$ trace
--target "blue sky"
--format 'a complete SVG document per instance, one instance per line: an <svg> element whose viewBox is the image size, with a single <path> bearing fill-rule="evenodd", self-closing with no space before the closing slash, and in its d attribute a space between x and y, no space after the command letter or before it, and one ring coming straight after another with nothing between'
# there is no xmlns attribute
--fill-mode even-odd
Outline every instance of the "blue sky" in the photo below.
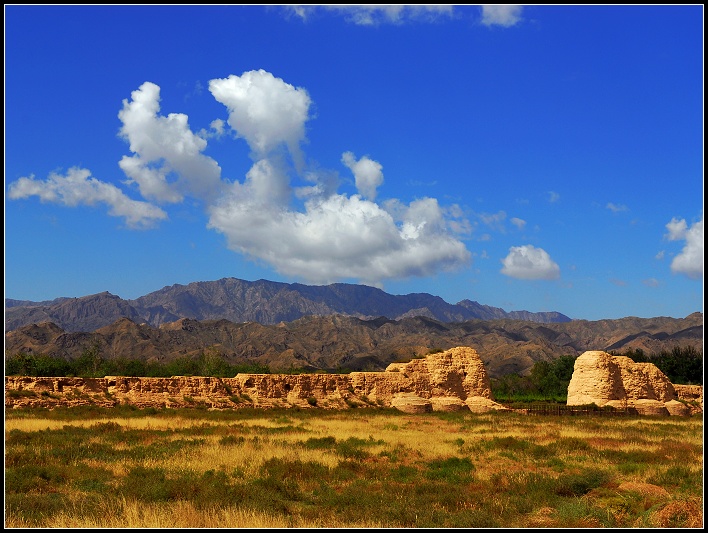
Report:
<svg viewBox="0 0 708 533"><path fill-rule="evenodd" d="M313 284L367 283L393 294L432 293L453 304L466 298L507 310L558 311L576 319L670 316L683 317L703 307L703 6L445 6L425 7L224 6L5 6L5 297L37 301L109 292L129 300L170 285L232 277Z"/></svg>

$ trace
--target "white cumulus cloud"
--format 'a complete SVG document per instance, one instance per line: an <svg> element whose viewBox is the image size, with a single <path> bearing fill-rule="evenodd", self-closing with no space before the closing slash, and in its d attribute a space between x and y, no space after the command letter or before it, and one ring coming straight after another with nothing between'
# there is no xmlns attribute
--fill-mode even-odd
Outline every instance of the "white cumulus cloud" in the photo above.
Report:
<svg viewBox="0 0 708 533"><path fill-rule="evenodd" d="M522 5L482 5L482 23L487 26L492 26L497 25L505 27L509 27L514 25L521 21Z"/></svg>
<svg viewBox="0 0 708 533"><path fill-rule="evenodd" d="M355 177L355 184L357 189L362 196L367 199L374 200L377 194L377 189L383 182L382 164L372 160L365 156L357 161L352 152L345 152L342 156L342 162L351 170Z"/></svg>
<svg viewBox="0 0 708 533"><path fill-rule="evenodd" d="M541 248L537 248L532 245L524 245L517 247L511 247L507 256L502 260L503 266L501 272L506 275L515 278L529 280L542 279L549 280L558 279L560 276L560 268L551 258L547 252Z"/></svg>
<svg viewBox="0 0 708 533"><path fill-rule="evenodd" d="M225 122L221 119L214 119L210 124L210 129L208 130L202 128L199 133L199 136L203 138L219 138L223 136L226 132L225 127Z"/></svg>
<svg viewBox="0 0 708 533"><path fill-rule="evenodd" d="M302 156L299 144L305 140L305 124L309 117L310 97L305 89L295 87L261 69L262 70L246 72L240 76L232 75L224 79L214 79L209 82L209 89L215 99L226 106L229 112L228 123L239 136L245 139L254 154L255 159L266 157L280 145L286 145L299 169L302 165Z"/></svg>
<svg viewBox="0 0 708 533"><path fill-rule="evenodd" d="M146 82L131 94L131 101L124 100L122 109L118 115L123 124L119 133L129 144L130 149L135 155L131 157L124 156L118 164L131 181L136 183L143 197L166 203L180 202L186 194L209 202L219 192L221 170L217 162L201 153L207 146L207 141L193 133L189 128L187 116L179 113L171 113L167 116L159 116L160 87L150 82ZM177 176L174 181L168 182L168 176Z"/></svg>
<svg viewBox="0 0 708 533"><path fill-rule="evenodd" d="M306 169L300 174L300 145L305 139L305 125L309 118L310 98L305 89L295 87L265 71L261 70L210 81L209 88L216 99L227 107L229 114L228 124L249 144L255 162L244 182L234 182L226 194L209 208L209 227L223 234L230 249L269 264L280 273L318 283L351 278L375 285L386 279L429 275L440 270L454 269L470 262L470 253L457 236L469 227L460 210L443 208L431 197L418 200L406 205L393 198L382 205L375 202L379 187L383 184L382 164L366 156L357 159L353 152L345 152L340 160L354 175L358 195L348 196L337 192L339 181L332 171ZM279 147L288 147L296 172L291 172ZM312 185L296 187L289 181L292 175L298 175ZM293 198L303 199L302 209L296 209Z"/></svg>
<svg viewBox="0 0 708 533"><path fill-rule="evenodd" d="M283 274L300 277L314 283L328 283L338 279L354 278L369 284L376 284L386 279L431 275L437 271L456 268L468 262L470 255L464 244L447 231L441 208L433 198L413 202L402 209L397 218L377 204L359 197L335 194L323 199L312 199L306 202L304 212L271 208L242 193L241 187L235 185L231 195L210 209L209 226L225 235L230 249L267 262Z"/></svg>
<svg viewBox="0 0 708 533"><path fill-rule="evenodd" d="M224 235L228 248L270 266L280 273L317 283L351 279L378 286L383 280L435 274L470 264L471 254L459 237L472 231L460 206L440 206L435 198L421 198L407 204L393 197L377 204L377 191L383 184L382 164L367 156L357 159L352 152L345 152L340 160L354 175L358 194L348 195L337 192L340 182L337 172L307 163L301 151L311 103L307 90L293 86L261 69L210 81L209 89L214 98L225 106L230 128L251 147L252 166L241 180L223 181L219 164L204 154L208 138L225 133L224 123L217 120L210 122L211 133L198 135L191 131L186 114L160 115L160 87L146 81L124 101L119 117L123 124L119 135L128 142L132 155L123 157L118 164L144 198L168 204L198 199L209 217L207 227ZM155 221L168 218L166 212L150 203L131 200L115 186L92 179L88 170L72 169L67 176L52 175L45 183L23 177L9 187L11 199L32 196L70 206L103 202L110 206L110 215L125 217L129 227L147 227Z"/></svg>
<svg viewBox="0 0 708 533"><path fill-rule="evenodd" d="M681 240L685 239L688 227L685 219L678 219L674 217L665 227L667 228L668 232L665 236L668 240L672 241L677 240Z"/></svg>
<svg viewBox="0 0 708 533"><path fill-rule="evenodd" d="M108 215L119 217L124 217L127 227L138 229L151 227L156 222L167 218L167 214L160 208L146 202L134 200L128 197L114 185L93 178L89 170L75 167L68 170L67 174L63 176L57 173L51 173L46 181L35 180L33 176L20 178L9 186L8 195L10 199L24 199L35 195L43 202L54 203L70 207L76 207L82 205L95 206L98 202L109 206Z"/></svg>
<svg viewBox="0 0 708 533"><path fill-rule="evenodd" d="M701 279L703 275L703 254L704 250L703 239L703 216L700 221L696 222L689 227L685 219L681 219L673 218L666 226L668 233L666 237L669 241L681 240L685 240L685 244L680 254L674 257L671 263L671 272L683 274L692 279Z"/></svg>

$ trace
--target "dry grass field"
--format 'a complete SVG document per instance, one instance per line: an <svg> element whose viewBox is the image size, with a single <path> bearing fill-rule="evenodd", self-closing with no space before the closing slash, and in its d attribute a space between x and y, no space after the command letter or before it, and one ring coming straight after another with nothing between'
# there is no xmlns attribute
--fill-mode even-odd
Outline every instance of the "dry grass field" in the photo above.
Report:
<svg viewBox="0 0 708 533"><path fill-rule="evenodd" d="M244 527L438 527L703 527L703 417L528 416L509 412L478 414L467 412L409 415L390 409L363 408L338 411L314 409L212 411L204 409L167 410L87 407L83 408L5 410L5 527L87 528Z"/></svg>

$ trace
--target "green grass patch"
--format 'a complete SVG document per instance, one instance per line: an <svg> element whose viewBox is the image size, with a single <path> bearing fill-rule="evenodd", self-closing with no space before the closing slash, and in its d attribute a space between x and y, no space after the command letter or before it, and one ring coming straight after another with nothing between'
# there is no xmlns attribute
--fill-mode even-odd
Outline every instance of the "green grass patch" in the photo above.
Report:
<svg viewBox="0 0 708 533"><path fill-rule="evenodd" d="M587 419L525 417L516 413L434 413L411 415L389 410L255 409L249 407L229 410L107 408L84 406L75 408L8 410L5 423L22 427L24 420L48 421L43 430L6 429L5 444L6 525L17 527L60 527L51 521L60 514L99 519L128 501L157 513L188 503L194 514L240 510L284 518L293 527L348 527L367 518L386 528L640 527L664 522L680 528L692 523L702 503L702 420L621 420L614 417ZM660 500L617 490L619 483L640 480L668 490L671 499ZM224 466L203 466L214 453Z"/></svg>
<svg viewBox="0 0 708 533"><path fill-rule="evenodd" d="M586 494L591 490L599 487L610 480L610 476L607 472L597 469L588 469L578 473L565 474L558 477L555 493L562 496L582 496Z"/></svg>
<svg viewBox="0 0 708 533"><path fill-rule="evenodd" d="M444 481L450 483L470 483L473 479L474 465L469 458L450 457L445 459L438 459L427 463L425 477L429 479Z"/></svg>

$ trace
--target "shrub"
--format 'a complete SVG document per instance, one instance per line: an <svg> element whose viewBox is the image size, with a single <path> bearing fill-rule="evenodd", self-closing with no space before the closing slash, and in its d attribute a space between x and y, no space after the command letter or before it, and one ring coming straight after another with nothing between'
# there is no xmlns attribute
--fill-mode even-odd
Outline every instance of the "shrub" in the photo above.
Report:
<svg viewBox="0 0 708 533"><path fill-rule="evenodd" d="M469 458L465 458L451 457L452 458L441 459L432 461L427 464L427 468L426 477L430 479L445 481L451 483L467 483L472 481L472 473L475 469L473 464Z"/></svg>
<svg viewBox="0 0 708 533"><path fill-rule="evenodd" d="M219 444L226 446L237 445L243 445L245 442L245 437L241 436L228 435L223 437L219 440Z"/></svg>
<svg viewBox="0 0 708 533"><path fill-rule="evenodd" d="M142 501L152 502L161 501L169 501L172 497L172 485L168 480L164 468L151 468L140 466L135 466L129 470L128 474L123 478L119 489L119 493L128 498L135 498Z"/></svg>
<svg viewBox="0 0 708 533"><path fill-rule="evenodd" d="M563 475L558 478L555 493L562 496L581 496L586 494L591 490L601 486L609 480L609 476L607 472L596 469L589 469L577 474L567 474Z"/></svg>
<svg viewBox="0 0 708 533"><path fill-rule="evenodd" d="M302 444L305 448L310 449L333 449L336 444L336 438L332 436L326 436L328 437L316 438L309 438Z"/></svg>

